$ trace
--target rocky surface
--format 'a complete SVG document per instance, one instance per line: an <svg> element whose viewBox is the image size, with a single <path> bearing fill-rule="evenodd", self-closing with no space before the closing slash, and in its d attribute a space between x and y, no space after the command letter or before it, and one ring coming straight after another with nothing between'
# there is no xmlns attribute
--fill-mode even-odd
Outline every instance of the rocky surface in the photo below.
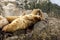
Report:
<svg viewBox="0 0 60 40"><path fill-rule="evenodd" d="M14 16L12 15L16 16L14 15L20 15L24 10L25 12L25 7L26 3L25 2L27 1L27 4L35 2L36 3L40 3L40 4L48 1L49 0L0 0L0 14L4 16ZM30 7L29 4L28 7Z"/></svg>
<svg viewBox="0 0 60 40"><path fill-rule="evenodd" d="M17 31L12 33L8 33L2 32L0 29L0 40L60 40L60 19L58 19L53 17L49 17L44 21L37 22L34 26L30 26L32 27L32 29L20 30Z"/></svg>
<svg viewBox="0 0 60 40"><path fill-rule="evenodd" d="M30 26L33 28L24 30L19 30L13 33L6 33L1 31L1 28L0 31L0 40L60 40L60 19L59 19L52 17L47 17L49 16L45 13L43 14L46 16L43 16L47 19L45 21L41 21L36 23L36 24L33 25L35 26ZM25 4L24 1L26 0L0 0L0 15L5 16L16 16L20 15L24 12L27 14L31 13L32 10L25 10L24 8ZM31 2L31 3L35 1L35 3L37 3L40 2L41 4L41 1L44 3L43 0L32 0L33 1L29 0L28 1L27 3ZM48 0L44 0L47 2L48 2ZM51 15L53 15L52 13ZM37 1L38 2L36 2L36 1ZM49 15L50 15L50 14L49 13Z"/></svg>

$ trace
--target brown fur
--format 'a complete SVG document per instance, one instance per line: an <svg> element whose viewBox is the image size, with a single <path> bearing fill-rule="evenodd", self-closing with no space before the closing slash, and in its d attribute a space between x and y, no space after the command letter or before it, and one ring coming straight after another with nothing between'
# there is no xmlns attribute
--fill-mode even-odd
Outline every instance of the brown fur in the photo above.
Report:
<svg viewBox="0 0 60 40"><path fill-rule="evenodd" d="M21 16L23 16L27 13L23 12L22 15L18 16L8 16L5 18L9 21L7 22L12 22L14 20L20 17Z"/></svg>
<svg viewBox="0 0 60 40"><path fill-rule="evenodd" d="M0 16L0 27L1 29L4 25L8 24L8 23L7 19L2 16Z"/></svg>
<svg viewBox="0 0 60 40"><path fill-rule="evenodd" d="M8 16L5 18L9 21L7 22L11 22L16 19L20 17L18 16Z"/></svg>
<svg viewBox="0 0 60 40"><path fill-rule="evenodd" d="M43 20L41 11L38 9L34 9L31 14L27 15L21 16L13 21L9 24L5 26L4 27L2 30L2 31L9 32L13 32L19 29L25 29L31 25L36 23L37 22L41 20ZM39 15L36 14L39 13Z"/></svg>

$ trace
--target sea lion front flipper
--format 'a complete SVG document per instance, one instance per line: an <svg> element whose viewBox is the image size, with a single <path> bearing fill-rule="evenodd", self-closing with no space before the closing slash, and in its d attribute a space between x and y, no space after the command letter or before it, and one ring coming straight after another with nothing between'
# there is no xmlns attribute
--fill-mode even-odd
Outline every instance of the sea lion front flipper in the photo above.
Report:
<svg viewBox="0 0 60 40"><path fill-rule="evenodd" d="M9 21L7 22L11 22L16 19L20 17L18 16L8 16L5 18Z"/></svg>

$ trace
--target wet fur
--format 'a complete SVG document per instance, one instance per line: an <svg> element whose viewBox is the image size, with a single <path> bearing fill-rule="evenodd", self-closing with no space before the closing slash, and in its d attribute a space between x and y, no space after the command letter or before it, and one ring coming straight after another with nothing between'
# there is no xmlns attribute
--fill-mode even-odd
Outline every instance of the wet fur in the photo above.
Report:
<svg viewBox="0 0 60 40"><path fill-rule="evenodd" d="M22 15L18 16L9 16L5 17L8 21L10 23L14 20L20 17L21 16L23 16L27 13L23 12Z"/></svg>

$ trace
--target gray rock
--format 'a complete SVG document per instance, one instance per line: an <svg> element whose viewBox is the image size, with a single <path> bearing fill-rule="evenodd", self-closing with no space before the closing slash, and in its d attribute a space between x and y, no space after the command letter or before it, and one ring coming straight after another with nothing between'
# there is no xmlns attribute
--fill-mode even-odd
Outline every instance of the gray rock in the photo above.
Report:
<svg viewBox="0 0 60 40"><path fill-rule="evenodd" d="M60 36L57 35L60 35L59 32L60 34L60 24L59 26L60 22L59 19L54 18L50 18L46 21L48 22L43 22L45 21L41 22L43 21L36 23L38 24L35 24L34 30L33 33L34 38L33 36L34 40L38 39L41 40L57 40Z"/></svg>
<svg viewBox="0 0 60 40"><path fill-rule="evenodd" d="M3 6L3 8L5 16L15 16L19 15L20 11L17 7L16 9L16 6L14 4L10 3L8 3L7 6Z"/></svg>

